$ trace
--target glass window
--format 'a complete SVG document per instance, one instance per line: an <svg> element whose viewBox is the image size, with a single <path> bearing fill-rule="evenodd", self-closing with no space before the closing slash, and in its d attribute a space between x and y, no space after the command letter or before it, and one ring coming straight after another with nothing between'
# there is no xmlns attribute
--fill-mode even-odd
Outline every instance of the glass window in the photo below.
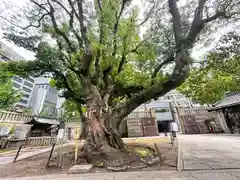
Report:
<svg viewBox="0 0 240 180"><path fill-rule="evenodd" d="M23 87L23 90L27 92L31 92L31 89L25 88L27 87Z"/></svg>
<svg viewBox="0 0 240 180"><path fill-rule="evenodd" d="M24 104L27 104L28 101L24 99L21 99L20 102Z"/></svg>
<svg viewBox="0 0 240 180"><path fill-rule="evenodd" d="M22 79L19 77L15 76L14 75L13 80L20 82L22 82Z"/></svg>
<svg viewBox="0 0 240 180"><path fill-rule="evenodd" d="M27 94L23 94L23 97L27 98L31 97Z"/></svg>
<svg viewBox="0 0 240 180"><path fill-rule="evenodd" d="M30 83L26 81L25 80L24 85L25 85L32 88L33 86L34 85Z"/></svg>
<svg viewBox="0 0 240 180"><path fill-rule="evenodd" d="M161 109L156 109L155 112L158 113L170 112L170 109L168 108L163 108Z"/></svg>
<svg viewBox="0 0 240 180"><path fill-rule="evenodd" d="M34 83L34 79L32 78L27 78L27 80L33 83Z"/></svg>
<svg viewBox="0 0 240 180"><path fill-rule="evenodd" d="M5 56L0 54L0 60L3 61L9 61L10 59L9 58Z"/></svg>
<svg viewBox="0 0 240 180"><path fill-rule="evenodd" d="M20 88L20 85L16 83L13 83L13 86L17 88Z"/></svg>

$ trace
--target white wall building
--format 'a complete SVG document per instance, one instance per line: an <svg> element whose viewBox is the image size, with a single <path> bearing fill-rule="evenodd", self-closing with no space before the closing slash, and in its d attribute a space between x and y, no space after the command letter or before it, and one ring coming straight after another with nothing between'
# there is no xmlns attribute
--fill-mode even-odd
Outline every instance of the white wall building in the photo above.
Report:
<svg viewBox="0 0 240 180"><path fill-rule="evenodd" d="M43 113L43 111L48 111L44 113L55 113L55 111L57 107L59 99L58 95L58 91L54 88L50 86L49 80L48 78L40 77L39 78L35 78L35 85L33 90L33 94L31 100L30 106L32 107L32 111L35 115Z"/></svg>
<svg viewBox="0 0 240 180"><path fill-rule="evenodd" d="M201 105L192 101L192 100L186 97L182 94L176 90L173 90L167 93L163 96L154 101L153 99L151 102L143 104L134 110L135 111L144 111L145 109L158 108L170 107L170 103L172 107L200 107Z"/></svg>
<svg viewBox="0 0 240 180"><path fill-rule="evenodd" d="M16 76L15 75L12 79L13 81L13 85L15 89L21 91L22 93L22 97L19 103L17 103L18 106L25 107L29 107L30 100L32 96L32 92L34 85L34 79L31 77L30 77L26 79ZM9 47L3 43L1 41L0 44L0 61L4 61L19 60L25 60L25 58L24 58L18 54Z"/></svg>
<svg viewBox="0 0 240 180"><path fill-rule="evenodd" d="M161 97L157 100L152 100L151 102L143 104L134 110L135 111L143 111L151 109L155 109L156 121L157 119L158 124L161 124L162 122L177 121L179 124L179 119L177 111L177 107L192 107L192 108L196 107L200 107L201 105L197 103L195 103L190 99L186 97L182 94L176 90L172 90Z"/></svg>

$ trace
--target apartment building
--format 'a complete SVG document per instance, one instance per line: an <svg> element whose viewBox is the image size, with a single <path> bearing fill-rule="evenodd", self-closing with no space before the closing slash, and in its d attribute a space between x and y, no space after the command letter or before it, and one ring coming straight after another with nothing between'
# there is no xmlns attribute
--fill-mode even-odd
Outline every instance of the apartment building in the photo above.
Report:
<svg viewBox="0 0 240 180"><path fill-rule="evenodd" d="M13 87L21 92L22 92L22 97L19 103L17 103L18 106L27 108L28 107L30 106L30 100L32 96L32 92L34 85L34 78L30 77L25 79L17 76L15 76L12 78L13 82ZM0 40L0 61L4 61L19 60L25 60L25 59L9 47L2 42Z"/></svg>

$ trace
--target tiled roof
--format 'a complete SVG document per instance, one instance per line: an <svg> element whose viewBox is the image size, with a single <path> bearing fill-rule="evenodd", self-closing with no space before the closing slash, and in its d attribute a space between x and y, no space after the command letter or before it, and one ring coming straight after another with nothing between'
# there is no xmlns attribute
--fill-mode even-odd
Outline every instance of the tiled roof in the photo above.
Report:
<svg viewBox="0 0 240 180"><path fill-rule="evenodd" d="M57 125L59 125L59 121L55 119L52 119L40 117L34 117L32 120L27 123L28 124L30 124L34 122L34 121L41 124Z"/></svg>
<svg viewBox="0 0 240 180"><path fill-rule="evenodd" d="M233 106L238 105L240 105L240 92L234 93L230 92L232 93L226 93L225 97L222 100L215 104L216 105L208 110L216 110L224 108Z"/></svg>

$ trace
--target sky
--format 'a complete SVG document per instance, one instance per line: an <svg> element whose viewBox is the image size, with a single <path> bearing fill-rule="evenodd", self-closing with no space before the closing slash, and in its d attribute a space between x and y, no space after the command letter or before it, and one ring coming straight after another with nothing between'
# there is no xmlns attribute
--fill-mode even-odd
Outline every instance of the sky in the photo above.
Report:
<svg viewBox="0 0 240 180"><path fill-rule="evenodd" d="M193 58L198 60L203 57L204 57L204 54L212 49L219 38L217 37L219 37L231 29L232 29L232 26L228 26L230 27L227 27L223 30L215 35L216 36L216 40L211 43L210 45L203 47L199 46L195 47L194 52L193 50L192 56ZM2 32L0 28L0 41L1 41L11 48L26 59L30 60L34 59L34 53L31 52L26 50L23 48L18 47L2 38ZM6 0L13 3L19 6L24 6L27 0ZM135 5L139 5L139 6L141 10L142 13L144 9L142 1L145 1L143 0L133 0L133 4ZM181 3L185 4L188 1L186 0L181 0ZM140 16L140 18L143 18L143 15L141 12Z"/></svg>

